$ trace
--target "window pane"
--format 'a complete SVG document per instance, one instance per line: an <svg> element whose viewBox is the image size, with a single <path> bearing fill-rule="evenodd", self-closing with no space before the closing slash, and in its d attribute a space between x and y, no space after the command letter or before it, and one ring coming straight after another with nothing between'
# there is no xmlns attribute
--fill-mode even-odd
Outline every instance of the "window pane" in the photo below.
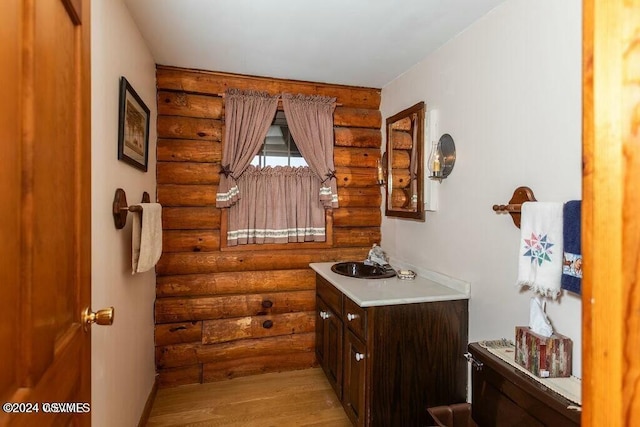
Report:
<svg viewBox="0 0 640 427"><path fill-rule="evenodd" d="M289 131L284 112L278 111L268 131L260 151L250 164L263 167L268 166L308 166L298 149Z"/></svg>

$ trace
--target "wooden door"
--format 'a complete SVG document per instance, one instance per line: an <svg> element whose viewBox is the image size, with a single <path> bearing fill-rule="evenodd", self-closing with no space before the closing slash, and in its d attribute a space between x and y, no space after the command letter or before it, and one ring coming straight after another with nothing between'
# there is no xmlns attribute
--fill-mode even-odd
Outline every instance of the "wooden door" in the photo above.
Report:
<svg viewBox="0 0 640 427"><path fill-rule="evenodd" d="M582 291L583 311L583 401L582 426L637 426L640 419L640 390L637 385L640 378L640 281L640 92L640 0L584 0L583 55L583 235L584 278Z"/></svg>
<svg viewBox="0 0 640 427"><path fill-rule="evenodd" d="M82 309L90 303L90 182L90 107L89 0L1 0L0 11L0 76L4 97L0 105L1 142L0 165L0 284L0 384L1 402L14 402L0 413L0 425L18 425L33 426L90 425L90 335L84 332L80 321Z"/></svg>

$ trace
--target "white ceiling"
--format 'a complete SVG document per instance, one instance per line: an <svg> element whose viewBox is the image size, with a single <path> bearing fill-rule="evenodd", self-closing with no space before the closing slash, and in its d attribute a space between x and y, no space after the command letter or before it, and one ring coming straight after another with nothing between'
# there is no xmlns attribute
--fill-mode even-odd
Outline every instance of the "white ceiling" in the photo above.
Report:
<svg viewBox="0 0 640 427"><path fill-rule="evenodd" d="M505 0L183 0L124 0L158 64L250 75L381 88L407 70Z"/></svg>

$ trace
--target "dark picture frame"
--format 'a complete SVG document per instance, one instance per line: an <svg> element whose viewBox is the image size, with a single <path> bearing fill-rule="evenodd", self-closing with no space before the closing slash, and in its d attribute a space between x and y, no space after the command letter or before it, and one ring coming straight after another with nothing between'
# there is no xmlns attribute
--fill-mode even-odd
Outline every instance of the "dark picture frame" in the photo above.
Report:
<svg viewBox="0 0 640 427"><path fill-rule="evenodd" d="M118 158L134 167L146 172L148 167L148 150L150 118L150 110L123 75L120 80L119 115Z"/></svg>

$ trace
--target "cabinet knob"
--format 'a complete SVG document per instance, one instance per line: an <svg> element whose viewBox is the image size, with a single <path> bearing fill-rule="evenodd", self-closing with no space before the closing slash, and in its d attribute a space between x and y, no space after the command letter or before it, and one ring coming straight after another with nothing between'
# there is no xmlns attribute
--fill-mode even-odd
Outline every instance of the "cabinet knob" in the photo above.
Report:
<svg viewBox="0 0 640 427"><path fill-rule="evenodd" d="M329 313L328 313L324 311L320 311L320 313L319 314L321 318L325 320L329 318L330 317Z"/></svg>
<svg viewBox="0 0 640 427"><path fill-rule="evenodd" d="M364 354L356 352L355 355L355 360L359 362L360 361L364 359L365 358Z"/></svg>
<svg viewBox="0 0 640 427"><path fill-rule="evenodd" d="M358 319L358 315L356 314L348 313L347 316L348 321L352 321L356 319L357 317Z"/></svg>

